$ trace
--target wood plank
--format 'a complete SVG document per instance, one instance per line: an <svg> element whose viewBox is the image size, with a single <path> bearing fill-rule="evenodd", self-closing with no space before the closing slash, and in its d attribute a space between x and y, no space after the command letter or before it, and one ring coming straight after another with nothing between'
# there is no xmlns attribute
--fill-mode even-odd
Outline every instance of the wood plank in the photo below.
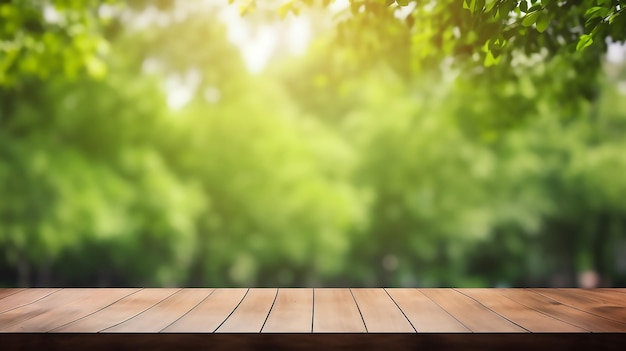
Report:
<svg viewBox="0 0 626 351"><path fill-rule="evenodd" d="M270 333L291 333L295 332L304 333L312 333L313 303L313 289L293 288L280 288L273 307L261 332Z"/></svg>
<svg viewBox="0 0 626 351"><path fill-rule="evenodd" d="M0 299L0 304L5 310L0 316L0 335L36 332L72 333L123 332L172 332L185 334L218 332L223 333L241 332L268 335L283 333L309 335L313 333L357 333L370 332L378 336L392 331L395 336L408 335L415 332L443 332L452 335L467 331L485 332L489 335L502 331L516 333L527 331L535 333L568 333L609 332L626 336L626 294L608 289L305 289L292 288L288 289L32 289L14 290Z"/></svg>
<svg viewBox="0 0 626 351"><path fill-rule="evenodd" d="M360 313L352 295L348 289L324 288L321 289L315 288L313 299L314 303L313 332L320 333L351 333L368 332L365 326Z"/></svg>
<svg viewBox="0 0 626 351"><path fill-rule="evenodd" d="M215 289L203 289L192 288L188 289L182 289L150 308L132 318L125 321L124 322L103 330L102 332L158 332L167 327L197 305L208 296Z"/></svg>
<svg viewBox="0 0 626 351"><path fill-rule="evenodd" d="M505 296L521 304L536 310L570 324L574 325L592 332L626 332L626 325L611 320L596 316L562 304L559 302L525 289L502 289L498 291Z"/></svg>
<svg viewBox="0 0 626 351"><path fill-rule="evenodd" d="M520 304L498 293L498 289L455 289L460 292L472 298L488 308L520 326L532 332L586 332L586 330L561 321Z"/></svg>
<svg viewBox="0 0 626 351"><path fill-rule="evenodd" d="M186 314L163 330L163 332L182 332L189 333L214 332L228 317L240 303L248 290L244 288L224 288L222 289L217 289L203 301Z"/></svg>
<svg viewBox="0 0 626 351"><path fill-rule="evenodd" d="M569 306L585 311L598 316L624 323L626 320L626 307L614 304L602 298L603 293L596 293L582 289L530 289L530 290ZM626 300L626 295L623 299Z"/></svg>
<svg viewBox="0 0 626 351"><path fill-rule="evenodd" d="M1 313L27 305L46 297L62 289L58 288L35 288L33 289L29 289L23 290L15 294L7 296L0 301L0 313Z"/></svg>
<svg viewBox="0 0 626 351"><path fill-rule="evenodd" d="M452 289L420 289L420 291L430 298L473 332L526 332L526 330L518 326L485 307L474 300Z"/></svg>
<svg viewBox="0 0 626 351"><path fill-rule="evenodd" d="M598 290L596 289L592 290L588 290L582 289L582 294L591 294L609 302L626 308L626 296L623 295L626 291L620 293L605 291Z"/></svg>
<svg viewBox="0 0 626 351"><path fill-rule="evenodd" d="M372 332L381 333L385 332L408 333L415 333L415 330L395 303L383 289L350 289L353 295L365 323L368 332Z"/></svg>
<svg viewBox="0 0 626 351"><path fill-rule="evenodd" d="M594 289L594 290L606 292L615 292L619 293L626 294L626 288L597 288L599 289Z"/></svg>
<svg viewBox="0 0 626 351"><path fill-rule="evenodd" d="M97 311L139 290L140 289L63 289L48 297L20 308L3 313L0 316L9 315L16 313L20 315L26 314L33 317L12 323L8 326L0 329L7 332L46 332L81 318Z"/></svg>
<svg viewBox="0 0 626 351"><path fill-rule="evenodd" d="M386 290L410 321L417 332L440 333L447 333L470 332L470 330L420 291L412 288L387 288Z"/></svg>
<svg viewBox="0 0 626 351"><path fill-rule="evenodd" d="M25 290L25 288L0 288L0 299L2 299L6 297L14 294L21 291Z"/></svg>
<svg viewBox="0 0 626 351"><path fill-rule="evenodd" d="M181 289L143 289L118 301L111 305L85 317L55 329L51 332L98 332L123 322L145 311L180 290Z"/></svg>
<svg viewBox="0 0 626 351"><path fill-rule="evenodd" d="M582 289L566 288L564 289L557 289L560 291L564 291L577 294L581 296L585 296L592 299L600 301L607 304L611 304L617 306L626 307L626 296L623 294L610 291L606 291L603 289Z"/></svg>
<svg viewBox="0 0 626 351"><path fill-rule="evenodd" d="M256 333L260 332L266 320L276 298L278 289L274 288L251 288L240 303L226 321L215 331L219 333L225 332L230 333Z"/></svg>

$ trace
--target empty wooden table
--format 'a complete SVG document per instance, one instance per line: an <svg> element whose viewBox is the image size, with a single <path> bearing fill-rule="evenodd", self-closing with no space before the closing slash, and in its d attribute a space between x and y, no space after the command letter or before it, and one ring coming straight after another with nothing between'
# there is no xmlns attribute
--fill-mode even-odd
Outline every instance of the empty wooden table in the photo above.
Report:
<svg viewBox="0 0 626 351"><path fill-rule="evenodd" d="M291 349L350 348L367 349L528 349L581 348L622 350L626 345L626 289L492 289L338 288L234 288L224 289L202 288L98 288L88 289L58 288L32 289L0 288L0 345L1 349L134 349Z"/></svg>

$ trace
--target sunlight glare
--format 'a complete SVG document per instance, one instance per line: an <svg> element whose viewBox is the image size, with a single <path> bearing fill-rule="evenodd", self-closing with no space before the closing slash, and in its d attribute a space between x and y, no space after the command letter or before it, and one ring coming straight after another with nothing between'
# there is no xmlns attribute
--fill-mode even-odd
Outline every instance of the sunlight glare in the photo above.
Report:
<svg viewBox="0 0 626 351"><path fill-rule="evenodd" d="M264 69L270 60L278 54L285 52L298 55L303 54L307 49L312 38L312 30L310 20L303 15L260 25L253 27L246 19L241 17L235 7L224 7L220 17L227 27L228 40L237 46L241 52L245 63L249 71L253 73L259 73Z"/></svg>

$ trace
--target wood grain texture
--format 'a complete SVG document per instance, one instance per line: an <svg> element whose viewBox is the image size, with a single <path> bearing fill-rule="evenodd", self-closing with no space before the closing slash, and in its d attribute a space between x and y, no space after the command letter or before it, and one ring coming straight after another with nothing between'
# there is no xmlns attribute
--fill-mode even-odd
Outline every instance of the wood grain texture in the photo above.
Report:
<svg viewBox="0 0 626 351"><path fill-rule="evenodd" d="M1 313L27 305L44 298L56 292L62 290L58 288L36 288L34 289L29 289L23 290L17 293L4 297L0 302L0 313Z"/></svg>
<svg viewBox="0 0 626 351"><path fill-rule="evenodd" d="M626 307L626 296L623 295L625 294L608 291L604 289L580 289L567 288L555 290L561 292L566 292L571 295L572 294L577 296L591 298L591 299L600 301L607 304L617 306ZM536 291L539 289L532 289ZM547 290L541 290L544 291L549 291Z"/></svg>
<svg viewBox="0 0 626 351"><path fill-rule="evenodd" d="M336 333L334 335L368 333L379 335L390 333L395 336L439 333L454 335L472 332L493 335L504 332L510 335L533 333L556 335L586 334L590 332L615 333L626 336L626 295L621 290L601 289L307 289L303 288L277 289L46 289L0 290L4 295L0 300L0 334L43 333L70 335L77 333L88 335L103 332L108 335L133 334L155 335L161 331L179 334L244 333L248 335L266 335L289 334L306 335Z"/></svg>
<svg viewBox="0 0 626 351"><path fill-rule="evenodd" d="M501 289L500 292L505 296L519 303L565 322L579 327L592 332L626 332L626 325L579 310L528 290L518 289Z"/></svg>
<svg viewBox="0 0 626 351"><path fill-rule="evenodd" d="M420 289L420 291L430 298L469 329L474 332L527 332L526 330L518 326L472 299L452 289Z"/></svg>
<svg viewBox="0 0 626 351"><path fill-rule="evenodd" d="M268 333L308 333L312 332L313 304L313 289L284 288L280 288L273 307L261 332Z"/></svg>
<svg viewBox="0 0 626 351"><path fill-rule="evenodd" d="M615 292L619 293L626 294L626 288L600 288L596 289L593 290L595 290L603 292L609 292L613 293Z"/></svg>
<svg viewBox="0 0 626 351"><path fill-rule="evenodd" d="M618 301L613 301L602 298L602 293L584 290L580 291L569 289L529 289L532 291L569 306L588 312L592 314L626 324L626 307L622 306L626 300L626 296ZM612 302L621 302L622 305L615 304Z"/></svg>
<svg viewBox="0 0 626 351"><path fill-rule="evenodd" d="M314 289L314 290L314 297L313 332L320 333L360 333L367 331L359 311L352 295L349 289L319 288Z"/></svg>
<svg viewBox="0 0 626 351"><path fill-rule="evenodd" d="M163 332L177 332L199 333L214 332L228 317L240 303L248 290L244 288L224 288L222 289L217 289L202 302L186 314L163 330Z"/></svg>
<svg viewBox="0 0 626 351"><path fill-rule="evenodd" d="M25 309L32 313L32 317L25 319L4 327L0 327L0 330L8 332L46 332L81 318L97 311L137 291L139 289L64 289L34 303L0 314L2 316L16 312L21 315L30 314L21 310Z"/></svg>
<svg viewBox="0 0 626 351"><path fill-rule="evenodd" d="M103 332L158 332L170 325L207 297L214 289L181 289L152 307L124 322L103 330Z"/></svg>
<svg viewBox="0 0 626 351"><path fill-rule="evenodd" d="M123 322L145 311L180 290L181 289L143 289L120 300L107 307L85 317L55 329L51 332L98 332Z"/></svg>
<svg viewBox="0 0 626 351"><path fill-rule="evenodd" d="M461 293L467 295L486 307L531 332L556 332L560 333L569 332L586 332L586 330L561 321L520 304L498 293L498 289L456 289Z"/></svg>
<svg viewBox="0 0 626 351"><path fill-rule="evenodd" d="M420 291L418 289L406 288L385 289L411 322L417 332L440 333L449 333L470 332L470 330Z"/></svg>
<svg viewBox="0 0 626 351"><path fill-rule="evenodd" d="M238 306L228 318L216 331L219 333L259 333L265 322L276 298L278 289L272 288L251 288Z"/></svg>
<svg viewBox="0 0 626 351"><path fill-rule="evenodd" d="M0 299L2 299L6 297L14 294L21 291L25 290L25 288L0 288Z"/></svg>
<svg viewBox="0 0 626 351"><path fill-rule="evenodd" d="M351 289L364 321L368 332L382 333L386 332L407 333L414 333L415 329L411 325L405 316L395 303L383 289Z"/></svg>

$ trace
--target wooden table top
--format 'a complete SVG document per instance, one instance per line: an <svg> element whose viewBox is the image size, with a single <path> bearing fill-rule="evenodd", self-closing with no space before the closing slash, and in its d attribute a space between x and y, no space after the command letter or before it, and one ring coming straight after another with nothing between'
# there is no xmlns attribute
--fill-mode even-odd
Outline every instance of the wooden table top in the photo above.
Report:
<svg viewBox="0 0 626 351"><path fill-rule="evenodd" d="M334 333L499 332L523 333L528 332L626 332L626 289L414 289L378 288L370 289L294 288L206 289L202 288L150 289L129 288L59 289L0 289L0 332L134 332L269 333Z"/></svg>
<svg viewBox="0 0 626 351"><path fill-rule="evenodd" d="M232 334L236 333L261 334L325 334L330 333L415 335L440 333L457 334L535 334L539 333L568 334L603 333L625 335L626 331L626 289L470 289L434 288L430 289L398 288L187 288L0 288L0 335L17 335L27 333L42 333L63 335L131 333L150 334Z"/></svg>

